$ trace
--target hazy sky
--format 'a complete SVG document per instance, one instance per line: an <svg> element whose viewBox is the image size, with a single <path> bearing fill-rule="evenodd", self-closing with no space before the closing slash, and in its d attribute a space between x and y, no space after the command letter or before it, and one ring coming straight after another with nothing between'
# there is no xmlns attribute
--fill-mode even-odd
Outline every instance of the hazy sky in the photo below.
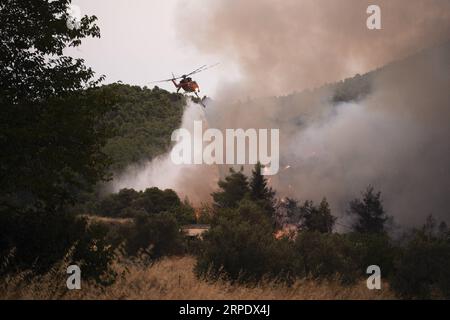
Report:
<svg viewBox="0 0 450 320"><path fill-rule="evenodd" d="M448 39L450 24L450 0L291 0L276 1L270 0L212 0L208 1L186 0L73 0L73 4L79 6L82 14L96 15L101 32L101 39L85 39L80 47L68 51L71 55L83 58L97 73L106 75L106 83L120 81L130 84L153 86L152 81L170 78L172 71L177 75L189 72L202 65L220 62L218 67L195 76L201 87L202 93L217 99L221 96L238 98L285 94L339 80L357 73L364 73L387 63ZM383 30L370 31L366 28L367 6L373 2L381 6ZM162 83L161 88L174 90L172 83Z"/></svg>
<svg viewBox="0 0 450 320"><path fill-rule="evenodd" d="M169 77L172 71L180 75L205 64L222 63L217 67L196 76L203 93L214 99L205 110L197 105L190 105L183 116L183 126L187 126L195 120L202 120L211 128L280 128L281 166L290 165L293 169L285 173L289 178L280 178L272 183L282 196L291 194L300 200L328 198L334 211L343 214L346 204L370 183L386 193L386 209L402 222L421 223L430 212L449 221L447 206L448 190L449 135L448 46L411 63L391 67L374 79L369 97L356 103L340 106L338 110L323 97L317 97L317 102L305 99L270 100L247 103L245 98L288 94L369 71L427 48L442 44L450 39L450 0L155 0L74 0L84 14L97 15L102 39L86 39L83 45L70 53L81 57L100 74L106 74L108 83L120 80L127 84L148 85L152 81ZM166 155L125 172L116 186L142 189L151 186L171 188L195 201L207 199L220 173L214 166L192 166L181 168L174 165ZM367 30L367 6L374 3L382 8L382 30ZM173 91L172 84L160 85ZM238 99L245 102L238 104L230 103ZM303 123L300 127L295 120L301 118ZM310 117L312 109L318 116Z"/></svg>
<svg viewBox="0 0 450 320"><path fill-rule="evenodd" d="M217 67L195 76L204 94L213 96L219 79L224 80L238 76L238 72L231 70L235 68L231 63L214 55L208 55L189 45L189 41L184 41L182 30L177 30L176 12L186 2L181 0L134 0L130 1L120 0L73 0L72 3L80 7L82 15L96 15L98 19L97 23L101 31L101 39L91 38L84 39L81 46L66 52L72 56L85 58L87 65L92 67L98 74L105 74L107 83L120 80L126 83L153 87L152 81L170 78L173 71L176 75L189 72L204 64L222 63ZM173 84L164 82L160 87L172 90Z"/></svg>
<svg viewBox="0 0 450 320"><path fill-rule="evenodd" d="M226 90L223 95L227 100L240 93L244 97L283 95L309 88L317 87L329 82L333 82L378 68L394 60L401 59L422 49L437 45L449 39L450 35L450 0L244 0L222 0L200 1L187 0L178 14L177 28L189 28L194 31L184 37L205 53L219 54L238 63L244 77L237 85ZM374 4L380 7L381 15L381 30L368 30L367 25L367 8Z"/></svg>

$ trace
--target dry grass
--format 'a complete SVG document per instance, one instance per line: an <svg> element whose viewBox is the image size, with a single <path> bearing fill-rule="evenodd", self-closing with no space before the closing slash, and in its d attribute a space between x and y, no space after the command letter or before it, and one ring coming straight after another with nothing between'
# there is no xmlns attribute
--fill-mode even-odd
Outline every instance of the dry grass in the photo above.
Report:
<svg viewBox="0 0 450 320"><path fill-rule="evenodd" d="M18 275L4 279L0 283L0 299L149 299L153 300L164 299L198 299L202 300L237 299L243 299L256 300L261 299L278 300L293 299L297 300L306 299L390 299L394 298L393 293L387 288L372 291L367 289L364 281L349 287L342 286L337 282L319 282L308 280L300 280L290 287L270 282L251 287L239 285L231 285L226 282L210 283L198 280L192 271L195 259L191 257L183 257L179 258L166 258L150 267L146 267L140 264L128 264L122 263L114 267L122 274L112 286L101 288L92 284L82 283L82 289L70 291L65 288L66 277L65 273L53 271L42 277L28 281L25 274Z"/></svg>

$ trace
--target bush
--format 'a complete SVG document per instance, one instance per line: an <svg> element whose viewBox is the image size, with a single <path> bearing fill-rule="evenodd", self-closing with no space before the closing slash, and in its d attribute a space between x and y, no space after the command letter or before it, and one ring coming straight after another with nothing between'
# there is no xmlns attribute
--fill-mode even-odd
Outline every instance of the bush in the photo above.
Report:
<svg viewBox="0 0 450 320"><path fill-rule="evenodd" d="M196 223L196 219L195 212L194 208L189 205L188 203L185 203L171 210L171 212L179 225L185 225L192 224Z"/></svg>
<svg viewBox="0 0 450 320"><path fill-rule="evenodd" d="M3 261L8 253L14 253L7 266L4 266L3 272L9 272L21 270L30 269L39 274L47 272L55 263L61 260L84 234L87 225L85 220L76 218L68 214L57 214L41 212L26 213L6 215L6 213L2 213L1 224L5 227L0 236L3 240L4 245L3 252Z"/></svg>
<svg viewBox="0 0 450 320"><path fill-rule="evenodd" d="M135 218L134 226L130 229L130 233L126 242L126 252L130 255L135 256L142 252L152 259L157 259L166 255L180 254L184 251L183 238L178 224L174 216L168 213L164 212L150 216L146 215L141 215Z"/></svg>
<svg viewBox="0 0 450 320"><path fill-rule="evenodd" d="M316 232L300 232L295 243L296 252L299 257L300 264L296 274L300 276L304 275L318 279L324 278L329 279L339 277L343 283L354 283L359 277L359 272L357 264L354 260L354 250L351 244L345 236L337 234L327 234Z"/></svg>
<svg viewBox="0 0 450 320"><path fill-rule="evenodd" d="M268 274L269 278L273 278L291 285L294 282L296 277L301 276L298 272L300 269L301 261L301 257L299 257L295 251L294 244L290 239L286 238L275 240L272 243L272 247L268 249L271 255L269 260L268 269Z"/></svg>
<svg viewBox="0 0 450 320"><path fill-rule="evenodd" d="M75 247L73 255L73 261L81 268L84 279L93 279L98 283L104 285L109 285L113 283L116 277L116 273L109 267L115 256L114 247L109 244L106 237L108 232L107 227L99 224L94 224L89 226L84 234Z"/></svg>
<svg viewBox="0 0 450 320"><path fill-rule="evenodd" d="M408 243L396 260L395 265L395 272L391 278L391 286L399 295L405 298L418 298L425 299L435 297L441 297L450 298L450 245L449 240L425 236L423 233L418 232Z"/></svg>
<svg viewBox="0 0 450 320"><path fill-rule="evenodd" d="M35 274L43 274L47 272L56 264L68 258L82 269L85 279L92 279L100 283L105 284L104 280L108 278L110 284L114 279L114 275L110 269L110 264L114 256L114 248L107 245L105 238L105 230L101 230L98 226L88 226L86 220L67 213L54 214L55 213L33 212L6 216L2 215L0 224L2 228L0 236L2 245L1 259L1 274L27 270L31 271Z"/></svg>
<svg viewBox="0 0 450 320"><path fill-rule="evenodd" d="M141 214L151 215L167 211L172 212L180 224L187 224L195 222L195 217L194 210L187 201L181 202L177 194L172 189L161 190L158 188L154 187L139 192L132 189L121 189L118 193L109 195L100 201L97 206L95 213L102 216L128 218L136 217Z"/></svg>
<svg viewBox="0 0 450 320"><path fill-rule="evenodd" d="M394 260L399 250L399 248L395 246L389 236L386 234L351 233L346 235L345 235L352 247L352 259L355 263L361 276L366 276L367 267L371 265L376 265L380 267L382 275L382 277L388 277L394 272Z"/></svg>
<svg viewBox="0 0 450 320"><path fill-rule="evenodd" d="M206 234L204 240L203 249L198 259L196 267L196 271L198 275L208 275L215 279L222 276L222 271L231 280L239 280L243 281L260 280L267 272L267 262L270 258L271 236L266 229L258 225L252 225L248 221L236 220L223 220Z"/></svg>
<svg viewBox="0 0 450 320"><path fill-rule="evenodd" d="M144 192L140 192L140 197L136 200L135 207L144 209L148 214L152 214L159 213L165 211L170 211L171 209L180 207L182 204L177 194L171 189L161 190L158 188L155 187L151 188L147 188Z"/></svg>
<svg viewBox="0 0 450 320"><path fill-rule="evenodd" d="M126 217L130 214L124 211L128 208L133 208L135 203L140 196L138 192L132 189L121 189L117 194L113 194L109 195L100 201L97 206L96 213L103 216L114 217Z"/></svg>
<svg viewBox="0 0 450 320"><path fill-rule="evenodd" d="M220 210L214 220L211 229L205 235L195 269L196 274L201 277L208 277L215 280L223 276L227 277L230 281L249 282L259 281L264 277L277 278L286 281L291 280L294 268L293 264L296 259L292 259L291 248L289 241L278 241L274 238L272 226L266 212L254 202L247 200L243 200L237 209Z"/></svg>

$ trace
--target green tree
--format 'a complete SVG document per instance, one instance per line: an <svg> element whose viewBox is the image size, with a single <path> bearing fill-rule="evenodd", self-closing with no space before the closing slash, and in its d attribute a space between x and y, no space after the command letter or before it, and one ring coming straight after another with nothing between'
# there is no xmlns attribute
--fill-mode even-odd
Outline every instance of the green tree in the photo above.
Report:
<svg viewBox="0 0 450 320"><path fill-rule="evenodd" d="M327 279L334 278L337 274L343 283L351 283L357 281L359 275L357 263L352 258L351 244L345 236L336 233L330 234L313 231L305 231L299 233L295 241L295 245L296 251L300 258L299 269L297 273L302 276L311 276L320 279Z"/></svg>
<svg viewBox="0 0 450 320"><path fill-rule="evenodd" d="M230 174L223 180L221 180L217 183L222 191L214 192L212 196L214 200L214 205L219 208L233 208L237 207L239 202L250 192L249 186L247 178L243 173L243 168L239 171L236 172L233 168L230 168Z"/></svg>
<svg viewBox="0 0 450 320"><path fill-rule="evenodd" d="M189 224L195 222L195 214L194 209L187 200L181 202L178 196L173 190L169 189L162 190L156 187L148 188L144 191L136 191L133 189L122 189L117 193L108 195L96 204L94 211L97 215L113 217L127 217L134 218L141 214L148 215L154 215L163 212L169 212L173 214L179 224Z"/></svg>
<svg viewBox="0 0 450 320"><path fill-rule="evenodd" d="M258 162L252 171L252 176L250 182L250 193L252 200L273 200L275 192L271 188L267 186L267 180L262 174L262 170L264 166L259 162Z"/></svg>
<svg viewBox="0 0 450 320"><path fill-rule="evenodd" d="M162 212L151 216L146 214L140 215L135 218L134 225L126 242L126 249L128 254L132 255L136 255L142 252L152 259L157 259L163 256L168 255L178 254L182 253L184 249L183 244L183 240L179 225L174 216L166 212Z"/></svg>
<svg viewBox="0 0 450 320"><path fill-rule="evenodd" d="M394 261L395 263L395 272L390 278L391 287L401 296L405 298L417 298L421 299L440 298L450 299L450 267L450 240L447 234L440 233L436 226L436 221L429 215L424 226L420 229L413 231L406 243Z"/></svg>
<svg viewBox="0 0 450 320"><path fill-rule="evenodd" d="M275 193L272 188L267 186L267 180L262 174L263 165L259 162L258 162L252 171L252 176L249 183L250 191L250 195L251 199L260 203L263 208L267 211L271 217L274 213L274 199Z"/></svg>
<svg viewBox="0 0 450 320"><path fill-rule="evenodd" d="M174 208L181 206L181 201L178 196L174 191L170 189L162 190L156 187L147 188L142 194L139 200L137 201L136 206L142 207L149 214L162 212L165 211L169 211Z"/></svg>
<svg viewBox="0 0 450 320"><path fill-rule="evenodd" d="M100 200L96 206L95 213L102 216L115 217L126 217L129 209L133 208L136 202L140 196L139 192L138 192L133 189L125 189L120 190L117 194L111 194Z"/></svg>
<svg viewBox="0 0 450 320"><path fill-rule="evenodd" d="M2 151L0 161L0 210L12 210L27 211L31 209L59 210L65 205L74 201L79 190L88 189L99 180L107 178L108 159L101 150L107 138L108 130L103 126L101 120L108 108L110 97L104 96L102 91L93 89L99 81L93 79L94 72L85 66L83 59L75 59L63 55L63 50L67 47L75 47L81 44L81 39L87 36L99 37L99 29L94 23L96 16L83 16L80 28L69 30L66 24L67 16L66 12L69 1L30 1L8 0L1 3L0 10L0 40L2 44L0 50L0 145Z"/></svg>
<svg viewBox="0 0 450 320"><path fill-rule="evenodd" d="M356 218L353 227L356 232L365 233L381 233L385 231L385 224L388 218L382 205L381 196L381 192L374 192L374 187L369 186L363 194L363 200L355 199L350 202L350 207L348 213Z"/></svg>
<svg viewBox="0 0 450 320"><path fill-rule="evenodd" d="M223 276L233 281L250 282L261 280L264 276L273 277L283 280L290 281L295 269L294 265L296 261L293 255L293 247L288 241L277 241L273 235L272 225L264 209L251 200L242 200L237 208L220 209L219 213L214 218L211 228L205 235L203 240L195 269L197 275L203 277L209 277L213 279L217 279Z"/></svg>
<svg viewBox="0 0 450 320"><path fill-rule="evenodd" d="M171 93L156 87L152 89L115 83L101 87L105 90L113 92L118 101L112 110L105 115L104 122L114 133L108 140L103 150L111 159L113 172L120 172L130 165L155 157L168 151L171 145L171 135L174 130L180 127L182 115L186 104L185 97L181 94Z"/></svg>
<svg viewBox="0 0 450 320"><path fill-rule="evenodd" d="M109 268L110 263L115 257L115 247L110 244L107 238L108 228L104 225L92 223L94 224L89 225L83 235L79 238L72 257L73 261L82 269L84 279L93 279L98 283L104 285L108 285L113 283L117 274L115 271ZM108 270L108 273L103 271Z"/></svg>
<svg viewBox="0 0 450 320"><path fill-rule="evenodd" d="M300 209L302 220L302 227L309 231L316 231L322 233L331 233L336 219L331 213L329 205L325 197L317 207L312 201L306 201Z"/></svg>
<svg viewBox="0 0 450 320"><path fill-rule="evenodd" d="M83 16L79 28L71 29L67 27L67 10L70 0L43 1L5 0L0 3L0 147L0 220L2 231L0 235L1 253L7 255L12 252L14 256L12 260L16 268L31 268L36 271L43 272L60 259L82 238L87 237L87 225L66 212L67 207L74 204L79 194L85 191L89 192L97 182L108 178L109 158L101 151L110 133L103 121L104 116L114 102L116 97L96 86L101 79L95 79L93 71L84 65L83 59L74 59L62 53L65 48L78 46L85 37L100 37L99 29L95 24L96 16Z"/></svg>

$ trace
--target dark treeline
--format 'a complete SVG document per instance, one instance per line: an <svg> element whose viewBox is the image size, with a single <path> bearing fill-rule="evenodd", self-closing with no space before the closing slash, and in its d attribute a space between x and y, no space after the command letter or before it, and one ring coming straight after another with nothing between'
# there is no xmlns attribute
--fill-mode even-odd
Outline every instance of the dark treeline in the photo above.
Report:
<svg viewBox="0 0 450 320"><path fill-rule="evenodd" d="M211 229L205 236L198 253L196 272L200 277L213 278L224 277L232 281L245 282L254 282L267 277L290 283L297 278L308 277L316 279L332 279L339 278L343 284L353 283L367 276L366 271L368 266L377 265L381 268L382 276L400 296L411 298L416 297L449 297L450 273L448 269L450 261L450 233L445 223L439 224L430 216L422 228L404 233L400 240L393 240L386 231L386 225L390 218L384 210L382 204L381 194L369 186L363 193L361 199L355 199L349 203L347 213L353 221L350 231L343 234L333 232L335 219L325 198L318 204L306 200L301 206L294 199L275 200L274 191L270 189L261 173L261 168L258 164L249 180L242 172L231 171L230 175L219 183L220 191L213 194L214 202L211 219ZM286 220L294 227L285 232ZM239 194L233 190L240 190Z"/></svg>
<svg viewBox="0 0 450 320"><path fill-rule="evenodd" d="M119 218L131 218L132 222L126 225L111 227L106 239L116 245L123 244L123 253L131 257L147 257L150 262L163 256L188 253L197 256L195 271L199 278L209 280L225 279L232 282L255 283L264 279L272 279L289 284L300 278L312 278L318 280L340 280L343 285L349 285L367 278L366 268L374 264L380 267L384 283L389 285L401 297L412 298L449 297L450 231L444 222L439 224L430 216L422 228L406 231L392 239L385 228L392 219L383 208L381 194L369 186L360 197L349 202L347 213L352 223L346 233L335 232L336 219L326 199L317 204L309 200L300 203L294 199L277 199L261 172L261 165L257 164L250 177L231 169L230 174L218 183L219 190L212 194L213 204L203 206L195 211L187 201L182 202L173 191L151 188L140 192L124 189L93 204L93 212L97 215ZM210 224L210 230L203 235L203 239L193 240L182 236L181 226L193 223Z"/></svg>

